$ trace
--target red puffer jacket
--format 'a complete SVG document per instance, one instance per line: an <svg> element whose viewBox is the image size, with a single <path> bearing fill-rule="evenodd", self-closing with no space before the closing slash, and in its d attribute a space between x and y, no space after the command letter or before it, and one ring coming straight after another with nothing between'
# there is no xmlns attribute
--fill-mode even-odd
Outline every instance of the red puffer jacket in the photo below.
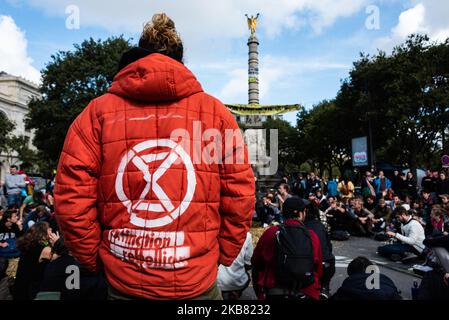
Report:
<svg viewBox="0 0 449 320"><path fill-rule="evenodd" d="M59 163L55 186L56 215L66 242L74 256L84 265L92 270L104 269L108 280L113 287L124 294L153 299L189 299L206 291L216 280L218 263L229 266L237 256L245 240L254 209L254 176L248 160L248 155L236 122L224 105L204 92L193 74L182 64L161 54L152 54L127 66L117 74L108 93L92 101L69 128Z"/></svg>

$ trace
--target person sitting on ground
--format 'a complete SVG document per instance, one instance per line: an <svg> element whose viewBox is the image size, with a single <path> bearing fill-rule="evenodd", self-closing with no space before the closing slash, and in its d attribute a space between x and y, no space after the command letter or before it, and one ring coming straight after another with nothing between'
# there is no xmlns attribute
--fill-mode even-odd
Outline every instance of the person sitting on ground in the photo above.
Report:
<svg viewBox="0 0 449 320"><path fill-rule="evenodd" d="M224 300L238 300L241 296L243 292L248 286L250 282L250 278L248 272L251 268L251 260L253 253L252 237L250 232L248 232L245 242L239 254L230 267L226 267L220 264L218 271L217 281Z"/></svg>
<svg viewBox="0 0 449 320"><path fill-rule="evenodd" d="M51 258L51 250L49 243L48 231L49 227L47 222L39 222L32 226L24 236L18 239L17 245L21 255L18 266L16 278L13 291L14 300L33 300L38 292L43 276L45 266Z"/></svg>
<svg viewBox="0 0 449 320"><path fill-rule="evenodd" d="M315 190L321 189L321 179L320 181L318 174L317 176L314 172L310 172L310 177L307 182L308 188L308 192L310 193L314 193L317 191Z"/></svg>
<svg viewBox="0 0 449 320"><path fill-rule="evenodd" d="M395 210L394 214L401 223L401 234L397 232L389 231L386 232L390 237L399 241L401 243L389 244L378 248L378 253L383 256L389 257L394 260L401 259L405 263L413 254L419 257L425 248L423 242L425 238L424 229L420 223L412 218L410 211L407 211L404 207L400 207Z"/></svg>
<svg viewBox="0 0 449 320"><path fill-rule="evenodd" d="M389 206L392 212L394 212L396 208L402 206L403 203L401 198L399 194L394 194L393 196L393 200L389 202Z"/></svg>
<svg viewBox="0 0 449 320"><path fill-rule="evenodd" d="M20 253L17 249L17 245L16 241L23 233L22 223L19 219L18 215L17 210L13 209L9 209L4 213L0 222L0 257L9 258L16 258L20 256Z"/></svg>
<svg viewBox="0 0 449 320"><path fill-rule="evenodd" d="M351 230L353 235L360 236L369 236L373 235L372 228L373 228L372 219L372 213L363 207L363 200L357 197L354 201L354 205L352 209L353 215L353 225Z"/></svg>
<svg viewBox="0 0 449 320"><path fill-rule="evenodd" d="M406 186L406 191L408 195L414 198L418 197L417 196L417 182L412 172L410 170L408 173L407 171Z"/></svg>
<svg viewBox="0 0 449 320"><path fill-rule="evenodd" d="M315 197L319 207L319 210L323 212L326 211L329 206L329 205L328 201L326 197L323 193L321 189L317 189L315 193Z"/></svg>
<svg viewBox="0 0 449 320"><path fill-rule="evenodd" d="M331 280L335 273L335 257L332 251L333 251L332 244L329 235L320 219L320 211L318 207L312 203L308 207L308 211L304 223L307 228L311 230L318 236L321 245L323 258L323 275L321 279L321 298L326 299L330 297L330 284Z"/></svg>
<svg viewBox="0 0 449 320"><path fill-rule="evenodd" d="M251 260L253 268L253 286L256 294L259 299L309 299L319 300L321 288L320 283L323 274L322 263L322 250L318 236L310 229L304 230L303 225L307 212L308 201L295 197L291 197L286 200L283 207L282 214L285 219L285 224L280 226L274 226L266 230L260 238L255 249ZM312 259L306 263L311 263L312 270L308 271L313 273L313 283L306 287L298 289L289 287L292 283L282 283L282 279L288 274L283 274L277 259L281 260L278 255L281 247L278 241L280 233L286 233L289 229L289 234L294 231L311 239L310 252L307 253L307 257ZM310 245L310 243L301 243L301 248L307 248L306 245Z"/></svg>
<svg viewBox="0 0 449 320"><path fill-rule="evenodd" d="M343 231L348 232L350 228L350 224L352 220L342 202L337 202L334 197L329 197L328 199L330 206L325 212L330 229L331 232L339 231Z"/></svg>
<svg viewBox="0 0 449 320"><path fill-rule="evenodd" d="M290 191L290 186L286 183L281 183L278 188L278 193L276 197L277 202L279 210L282 210L283 203L289 198L293 196L289 193Z"/></svg>
<svg viewBox="0 0 449 320"><path fill-rule="evenodd" d="M368 210L369 211L371 211L376 207L375 196L369 195L364 198L364 208Z"/></svg>
<svg viewBox="0 0 449 320"><path fill-rule="evenodd" d="M431 235L433 236L437 236L445 233L447 234L449 230L446 228L448 227L445 223L445 217L446 213L440 205L435 205L432 207L431 216L431 222L433 230L432 229Z"/></svg>
<svg viewBox="0 0 449 320"><path fill-rule="evenodd" d="M277 199L272 192L268 192L266 196L266 202L265 202L268 207L271 208L274 215L274 219L270 222L273 223L280 223L282 219L279 208L280 206L277 200Z"/></svg>
<svg viewBox="0 0 449 320"><path fill-rule="evenodd" d="M350 180L349 177L345 176L343 180L338 183L338 191L341 197L344 198L353 198L354 196L354 192L355 188L353 184Z"/></svg>
<svg viewBox="0 0 449 320"><path fill-rule="evenodd" d="M439 177L437 181L436 192L439 195L448 194L449 192L449 179L444 171L441 171L439 175Z"/></svg>
<svg viewBox="0 0 449 320"><path fill-rule="evenodd" d="M440 202L440 203L443 209L449 214L449 195L447 194L441 194L440 196L439 194Z"/></svg>
<svg viewBox="0 0 449 320"><path fill-rule="evenodd" d="M368 287L366 283L372 283L369 278L374 276L373 273L378 271L377 267L370 260L365 257L356 257L348 266L347 271L348 277L343 282L341 286L331 298L333 300L403 300L397 288L392 280L385 275L379 272L378 275L379 276L378 280L379 288L374 288Z"/></svg>
<svg viewBox="0 0 449 320"><path fill-rule="evenodd" d="M374 197L376 196L376 194L373 180L374 180L373 176L372 176L371 172L367 171L362 179L361 184L361 192L363 197L370 195Z"/></svg>
<svg viewBox="0 0 449 320"><path fill-rule="evenodd" d="M20 208L20 219L24 221L26 220L27 216L31 210L31 209L44 204L44 203L41 191L35 190L32 195L28 195L24 200L21 207Z"/></svg>
<svg viewBox="0 0 449 320"><path fill-rule="evenodd" d="M257 208L257 212L258 220L262 223L264 227L268 226L274 220L275 216L274 208L268 204L270 203L270 202L267 196L264 196L259 202Z"/></svg>
<svg viewBox="0 0 449 320"><path fill-rule="evenodd" d="M376 232L381 232L385 231L387 226L391 223L392 213L391 209L386 205L386 200L381 198L375 208L371 210L372 215L373 231Z"/></svg>
<svg viewBox="0 0 449 320"><path fill-rule="evenodd" d="M63 237L49 227L48 234L51 250L51 257L50 262L46 265L43 277L40 286L39 291L36 296L35 300L107 300L107 283L102 273L96 274L90 272L79 263L71 254L64 242ZM69 276L79 271L79 287L75 290L67 285L67 280Z"/></svg>
<svg viewBox="0 0 449 320"><path fill-rule="evenodd" d="M25 232L35 224L35 223L44 221L46 222L50 222L51 218L50 214L46 207L43 205L39 205L41 206L37 206L34 210L33 209L27 217L24 222L24 230Z"/></svg>
<svg viewBox="0 0 449 320"><path fill-rule="evenodd" d="M378 177L374 180L374 184L376 195L378 199L386 197L389 189L391 188L391 181L386 177L385 177L384 173L381 169L378 174Z"/></svg>

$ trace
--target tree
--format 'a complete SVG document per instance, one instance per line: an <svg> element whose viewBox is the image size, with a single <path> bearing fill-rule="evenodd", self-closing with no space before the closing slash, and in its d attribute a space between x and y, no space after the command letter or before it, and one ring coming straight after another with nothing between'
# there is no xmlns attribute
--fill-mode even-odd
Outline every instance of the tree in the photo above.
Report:
<svg viewBox="0 0 449 320"><path fill-rule="evenodd" d="M85 41L80 45L74 45L74 51L59 52L51 57L52 61L42 71L42 84L40 90L42 94L42 100L35 99L29 103L29 110L25 121L27 129L35 129L35 135L33 143L39 151L37 155L42 162L48 163L48 167L56 167L69 126L78 115L92 99L105 93L112 82L114 76L117 72L118 63L123 53L131 48L129 42L122 37L113 37L104 41L91 39Z"/></svg>
<svg viewBox="0 0 449 320"><path fill-rule="evenodd" d="M15 124L8 119L5 113L1 112L0 113L0 153L5 152L6 150L8 139L9 134L14 130L15 126Z"/></svg>
<svg viewBox="0 0 449 320"><path fill-rule="evenodd" d="M371 123L372 131L373 148L377 157L415 169L418 166L429 166L442 152L442 148L445 143L445 137L444 133L449 124L448 116L449 112L449 41L439 44L429 42L428 36L413 35L402 45L395 48L391 56L387 56L384 52L380 52L374 57L363 55L359 61L355 62L349 78L345 80L336 99L337 107L342 109L349 118L352 128L349 133L348 139L360 133L368 134L367 128Z"/></svg>
<svg viewBox="0 0 449 320"><path fill-rule="evenodd" d="M23 136L16 136L11 134L6 137L6 141L4 151L8 162L12 165L14 157L21 162L20 166L22 170L34 172L37 168L37 163L38 159L36 151L29 148L29 137Z"/></svg>
<svg viewBox="0 0 449 320"><path fill-rule="evenodd" d="M264 129L268 129L267 130L269 134L269 129L278 129L278 158L279 170L283 172L290 172L299 171L300 163L300 155L301 149L297 147L298 133L296 129L287 121L280 119L269 118L264 124ZM267 152L269 152L269 143L271 138L267 133Z"/></svg>
<svg viewBox="0 0 449 320"><path fill-rule="evenodd" d="M303 152L303 161L310 161L312 169L318 168L321 176L327 168L329 175L332 175L334 166L338 167L340 172L342 172L344 164L348 158L349 152L349 144L347 140L348 130L351 125L347 120L347 118L341 109L337 108L335 101L324 100L308 111L304 110L297 115L297 128L299 135Z"/></svg>

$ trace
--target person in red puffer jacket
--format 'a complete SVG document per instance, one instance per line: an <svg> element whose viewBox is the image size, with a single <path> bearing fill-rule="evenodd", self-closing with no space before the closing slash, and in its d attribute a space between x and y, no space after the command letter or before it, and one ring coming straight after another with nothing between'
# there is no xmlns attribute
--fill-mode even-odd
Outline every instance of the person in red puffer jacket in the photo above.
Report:
<svg viewBox="0 0 449 320"><path fill-rule="evenodd" d="M320 284L323 273L322 261L322 250L320 241L317 235L310 228L306 228L309 232L312 245L314 271L313 269L314 283L311 285L301 289L297 292L283 288L279 283L277 277L278 269L276 239L276 235L280 227L276 225L271 227L264 232L258 241L251 260L253 268L253 285L258 299L311 299L316 300L320 299L321 284ZM286 200L283 206L282 214L285 219L284 225L303 224L306 215L307 207L310 203L306 200L295 197L291 197Z"/></svg>
<svg viewBox="0 0 449 320"><path fill-rule="evenodd" d="M124 54L120 63L120 69L107 94L93 100L75 120L68 131L58 166L54 192L56 217L68 248L83 266L94 272L103 270L110 286L110 298L187 299L199 298L220 299L220 294L216 284L218 265L230 266L239 253L248 232L254 210L255 196L254 175L249 163L247 150L235 119L221 102L204 92L196 77L182 64L183 46L172 20L164 14L156 14L145 27L137 47Z"/></svg>

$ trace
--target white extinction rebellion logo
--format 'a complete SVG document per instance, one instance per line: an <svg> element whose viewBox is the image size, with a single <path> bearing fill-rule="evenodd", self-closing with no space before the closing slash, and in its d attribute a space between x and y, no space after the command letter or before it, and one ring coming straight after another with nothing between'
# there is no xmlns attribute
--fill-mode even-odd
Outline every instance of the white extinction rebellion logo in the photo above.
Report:
<svg viewBox="0 0 449 320"><path fill-rule="evenodd" d="M169 224L180 217L188 208L194 195L196 187L196 177L194 168L190 157L186 152L181 145L169 139L159 139L157 140L148 140L140 143L130 149L123 157L119 165L115 183L115 188L118 198L127 209L130 215L130 222L137 227L153 228L164 226ZM159 184L160 178L170 173L166 171L179 159L180 159L184 166L187 173L187 188L184 198L180 202L178 198L179 205L175 207L169 197L164 190L164 186ZM124 191L124 176L130 163L132 163L139 169L146 184L138 199L131 201ZM160 164L152 174L150 171L150 166L152 162L160 162ZM154 195L152 200L146 199L150 191ZM145 217L154 217L149 219L139 217L139 212ZM170 183L176 183L176 179L172 179ZM155 196L158 200L153 200Z"/></svg>

